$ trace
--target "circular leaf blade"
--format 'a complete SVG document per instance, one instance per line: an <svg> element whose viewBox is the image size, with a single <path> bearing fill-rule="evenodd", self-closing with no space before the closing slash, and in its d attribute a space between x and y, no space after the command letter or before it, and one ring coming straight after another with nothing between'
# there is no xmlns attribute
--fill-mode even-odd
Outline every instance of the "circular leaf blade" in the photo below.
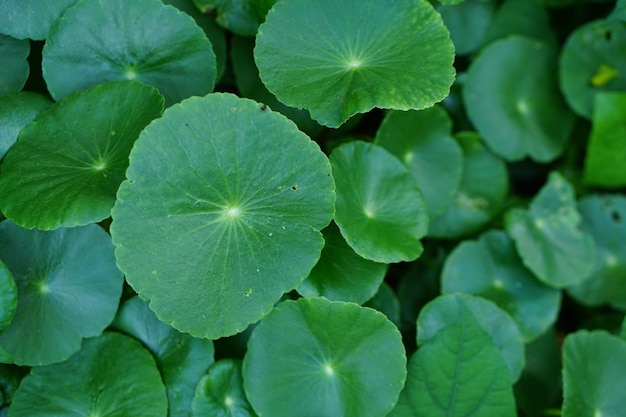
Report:
<svg viewBox="0 0 626 417"><path fill-rule="evenodd" d="M35 227L44 230L81 225L99 221L109 217L115 200L115 195L128 165L128 154L140 132L149 122L161 114L163 107L163 99L156 89L136 81L104 83L79 91L57 103L21 131L19 139L7 154L3 162L0 177L0 208L6 217L27 228Z"/></svg>
<svg viewBox="0 0 626 417"><path fill-rule="evenodd" d="M468 69L463 98L469 117L490 148L497 154L509 161L516 161L528 156L539 162L548 162L559 156L563 151L573 127L574 117L560 95L556 75L557 57L554 48L543 42L515 35L494 42L484 48ZM529 62L533 62L532 67L525 64Z"/></svg>
<svg viewBox="0 0 626 417"><path fill-rule="evenodd" d="M120 187L111 226L118 262L128 281L150 305L160 319L181 331L212 339L237 333L263 316L284 293L296 287L308 274L319 258L323 243L320 230L330 223L334 209L334 185L328 160L317 145L285 118L250 100L238 98L230 94L214 94L201 98L192 98L165 111L164 115L144 130L131 153L127 179Z"/></svg>
<svg viewBox="0 0 626 417"><path fill-rule="evenodd" d="M418 187L405 166L396 158L380 146L360 141L352 141L336 148L332 153L330 158L337 189L337 196L335 220L347 242L357 254L372 261L386 263L415 260L422 253L423 249L420 239L425 236L428 226L428 217L424 200Z"/></svg>
<svg viewBox="0 0 626 417"><path fill-rule="evenodd" d="M35 119L38 114L49 107L52 103L47 97L35 93L22 91L14 94L0 96L0 158L2 158L10 147L15 143L21 130L32 121Z"/></svg>
<svg viewBox="0 0 626 417"><path fill-rule="evenodd" d="M108 81L137 80L155 86L163 95L168 105L194 95L205 95L213 90L216 74L216 62L210 41L190 16L157 0L138 0L134 1L114 0L103 2L96 0L83 0L68 10L52 28L43 51L42 70L50 93L57 100L86 87Z"/></svg>
<svg viewBox="0 0 626 417"><path fill-rule="evenodd" d="M443 294L459 292L479 295L494 302L499 307L509 313L518 325L525 342L530 342L548 329L556 320L561 300L561 294L558 290L548 287L537 280L532 273L525 268L518 256L511 240L506 233L499 231L489 231L475 241L464 241L453 250L446 260L441 277L441 290Z"/></svg>
<svg viewBox="0 0 626 417"><path fill-rule="evenodd" d="M138 342L127 336L107 332L97 338L86 340L81 350L65 362L32 369L30 374L23 379L14 397L11 407L11 417L48 417L52 415L61 417L80 416L143 417L147 416L162 417L167 416L167 400L163 384L153 358Z"/></svg>
<svg viewBox="0 0 626 417"><path fill-rule="evenodd" d="M351 303L332 302L322 298L312 298L284 302L267 315L251 336L243 365L244 388L253 407L261 415L270 415L277 417L316 415L354 417L382 417L388 413L396 400L406 375L406 359L399 331L380 312Z"/></svg>
<svg viewBox="0 0 626 417"><path fill-rule="evenodd" d="M255 58L261 78L269 90L281 101L287 105L309 110L313 118L325 126L338 127L354 114L366 112L376 107L404 110L426 108L445 98L454 79L452 42L439 14L425 0L410 0L401 2L370 0L346 0L339 2L332 0L290 0L277 3L266 16L265 22L259 27L255 50Z"/></svg>
<svg viewBox="0 0 626 417"><path fill-rule="evenodd" d="M78 0L56 0L53 2L42 2L38 0L5 0L0 3L0 28L2 28L2 33L12 36L18 39L24 39L28 38L36 40L42 40L46 38L52 25L63 13L67 8L74 4Z"/></svg>
<svg viewBox="0 0 626 417"><path fill-rule="evenodd" d="M24 229L7 220L0 223L0 257L12 273L18 288L18 303L14 318L9 326L0 336L0 346L6 350L18 365L37 366L65 360L79 349L83 337L92 337L101 333L113 320L122 290L123 277L116 266L113 248L109 236L97 224L67 229L60 229L50 232Z"/></svg>

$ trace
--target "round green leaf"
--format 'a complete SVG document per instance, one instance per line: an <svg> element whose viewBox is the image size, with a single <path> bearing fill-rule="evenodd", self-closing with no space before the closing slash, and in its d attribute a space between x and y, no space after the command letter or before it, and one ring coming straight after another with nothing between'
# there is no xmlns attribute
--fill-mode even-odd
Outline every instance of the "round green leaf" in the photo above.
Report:
<svg viewBox="0 0 626 417"><path fill-rule="evenodd" d="M214 361L213 357L214 353L213 342L209 340L195 338L187 334L182 334L160 321L148 307L147 303L137 297L133 297L122 304L112 326L138 339L151 351L155 358L165 386L169 403L169 416L174 417L190 416L190 408L196 385Z"/></svg>
<svg viewBox="0 0 626 417"><path fill-rule="evenodd" d="M3 95L20 91L25 84L30 71L27 59L30 52L30 45L28 40L20 40L0 34L0 96ZM0 15L2 12L2 7L0 4Z"/></svg>
<svg viewBox="0 0 626 417"><path fill-rule="evenodd" d="M429 218L440 215L451 202L452 198L457 191L461 182L463 163L463 152L461 148L451 135L452 127L452 121L443 108L436 106L422 111L389 111L385 117L376 134L376 143L386 149L403 162L407 166L423 195L428 210Z"/></svg>
<svg viewBox="0 0 626 417"><path fill-rule="evenodd" d="M335 220L347 242L358 255L374 261L387 263L414 260L424 251L420 239L427 233L428 219L425 203L419 188L406 167L396 158L380 146L360 141L352 141L337 147L332 153L330 158L337 189L337 196Z"/></svg>
<svg viewBox="0 0 626 417"><path fill-rule="evenodd" d="M482 0L469 0L457 5L453 2L439 2L444 5L437 8L437 10L441 15L444 23L450 31L450 35L455 47L455 53L461 55L469 54L477 50L483 43L485 34L493 18L496 7L495 2Z"/></svg>
<svg viewBox="0 0 626 417"><path fill-rule="evenodd" d="M194 95L204 95L212 91L216 76L215 56L210 42L203 31L198 27L190 16L157 0L110 0L106 1L92 0L82 0L66 12L52 28L43 50L42 69L49 91L57 101L71 93L95 84L116 80L138 80L157 87L163 95L168 105Z"/></svg>
<svg viewBox="0 0 626 417"><path fill-rule="evenodd" d="M626 389L626 383L623 376L626 368L626 341L603 331L579 331L565 338L563 349L563 417L585 417L618 416L623 414L623 394Z"/></svg>
<svg viewBox="0 0 626 417"><path fill-rule="evenodd" d="M354 114L366 112L376 107L404 110L426 108L445 98L454 79L453 59L454 55L452 42L439 14L424 0L393 1L389 0L316 0L286 0L277 3L269 12L264 23L259 27L255 50L255 59L260 71L260 76L268 89L287 105L310 110L312 118L327 126L338 127Z"/></svg>
<svg viewBox="0 0 626 417"><path fill-rule="evenodd" d="M236 84L239 91L243 96L266 104L273 110L281 113L296 123L301 130L312 137L318 136L322 132L323 127L310 118L308 111L287 106L282 103L271 93L267 89L259 77L258 70L254 62L253 50L255 41L254 38L234 36L231 40L231 46L230 55Z"/></svg>
<svg viewBox="0 0 626 417"><path fill-rule="evenodd" d="M105 83L75 93L53 106L21 131L19 138L5 157L0 176L0 208L6 217L27 228L35 227L44 230L82 225L108 218L115 201L115 195L128 165L128 154L140 132L150 121L160 116L163 109L163 99L156 89L136 81Z"/></svg>
<svg viewBox="0 0 626 417"><path fill-rule="evenodd" d="M30 374L24 378L14 397L11 407L11 417L72 417L76 416L143 417L165 417L167 413L167 399L163 384L153 358L138 342L129 337L115 333L105 333L98 338L86 340L81 350L65 362L32 369Z"/></svg>
<svg viewBox="0 0 626 417"><path fill-rule="evenodd" d="M429 236L439 238L457 238L469 235L478 231L486 225L500 211L508 192L508 173L505 163L482 144L479 136L472 132L460 132L456 137L462 148L464 155L461 182L451 202L442 214L432 219L429 226ZM428 179L432 182L436 181L435 177Z"/></svg>
<svg viewBox="0 0 626 417"><path fill-rule="evenodd" d="M506 231L512 238L524 264L545 284L555 288L562 288L578 284L589 277L595 267L596 253L595 242L590 235L579 228L581 219L576 207L573 187L558 172L552 172L549 177L548 181L532 201L528 210L517 208L511 209L505 216Z"/></svg>
<svg viewBox="0 0 626 417"><path fill-rule="evenodd" d="M487 333L505 361L510 373L511 381L516 381L519 377L524 365L524 343L517 325L508 314L491 301L481 297L458 293L441 296L432 301L423 308L418 318L417 325L417 344L422 345L432 339L441 330L462 320L461 315L467 314L467 309L483 330Z"/></svg>
<svg viewBox="0 0 626 417"><path fill-rule="evenodd" d="M581 116L591 118L594 94L599 91L626 91L626 58L624 54L626 47L626 27L623 22L615 20L598 20L578 27L567 39L562 49L559 65L559 72L561 88L570 107Z"/></svg>
<svg viewBox="0 0 626 417"><path fill-rule="evenodd" d="M16 310L18 293L15 282L10 272L2 261L0 261L0 333L10 325Z"/></svg>
<svg viewBox="0 0 626 417"><path fill-rule="evenodd" d="M516 412L510 375L502 355L490 337L481 327L468 307L461 299L457 299L459 313L456 320L441 329L413 355L409 363L407 380L396 407L388 417L464 417L468 416L477 417L515 417Z"/></svg>
<svg viewBox="0 0 626 417"><path fill-rule="evenodd" d="M329 224L334 210L334 187L330 164L318 146L284 117L250 100L238 98L230 94L212 94L202 98L192 98L170 108L142 132L131 153L127 177L119 189L111 227L118 263L132 286L150 305L160 319L181 331L213 339L237 333L266 314L283 293L296 287L308 274L319 258L324 243L320 230Z"/></svg>
<svg viewBox="0 0 626 417"><path fill-rule="evenodd" d="M0 96L0 158L2 158L10 147L15 143L21 130L33 120L41 112L49 107L51 103L49 99L42 95L35 93L22 91L14 94Z"/></svg>
<svg viewBox="0 0 626 417"><path fill-rule="evenodd" d="M199 382L196 389L192 404L192 417L257 417L246 397L243 387L243 380L241 372L241 361L236 359L223 359L212 365L207 374Z"/></svg>
<svg viewBox="0 0 626 417"><path fill-rule="evenodd" d="M51 1L29 0L3 0L0 4L0 32L4 33L18 39L23 39L28 38L38 40L42 40L46 38L52 25L63 13L67 8L74 4L78 0L59 0Z"/></svg>
<svg viewBox="0 0 626 417"><path fill-rule="evenodd" d="M497 154L509 161L516 161L528 156L539 162L548 162L558 157L564 150L573 127L574 117L560 95L556 78L557 66L557 56L554 48L543 42L515 35L494 42L484 48L468 69L463 98L470 119L489 147Z"/></svg>
<svg viewBox="0 0 626 417"><path fill-rule="evenodd" d="M522 264L509 237L503 231L489 231L474 241L464 241L453 250L446 260L442 273L441 289L444 294L460 292L482 296L496 303L496 305L511 315L518 326L525 342L531 341L547 330L556 320L561 300L561 292L541 283Z"/></svg>
<svg viewBox="0 0 626 417"><path fill-rule="evenodd" d="M352 248L348 245L335 224L331 223L323 232L325 245L319 260L307 278L297 288L297 292L306 297L313 297L322 296L330 300L343 301L348 301L361 304L371 298L376 292L383 280L387 270L387 264L377 263L363 258L356 254Z"/></svg>
<svg viewBox="0 0 626 417"><path fill-rule="evenodd" d="M406 376L406 359L399 331L384 315L372 309L361 307L354 303L332 302L322 298L302 299L282 303L263 319L250 338L243 366L244 387L250 402L259 415L270 415L274 417L311 416L379 417L387 415L397 398Z"/></svg>
<svg viewBox="0 0 626 417"><path fill-rule="evenodd" d="M583 198L578 204L578 209L582 217L581 228L592 236L597 246L595 266L591 276L578 285L567 288L568 293L580 303L589 306L597 306L607 303L622 310L626 310L626 248L623 241L623 237L626 233L626 197L619 194L612 195L594 195Z"/></svg>
<svg viewBox="0 0 626 417"><path fill-rule="evenodd" d="M37 366L63 361L79 350L83 337L92 337L101 333L113 320L122 290L123 277L116 266L113 247L109 236L97 225L55 230L51 232L24 229L7 220L0 223L0 258L11 272L17 285L18 295L17 311L10 325L0 336L0 346L10 354L18 365Z"/></svg>
<svg viewBox="0 0 626 417"><path fill-rule="evenodd" d="M599 91L595 94L592 129L587 148L584 171L584 179L586 183L606 187L626 187L626 166L623 162L626 158L626 125L624 121L626 117L626 93L603 92Z"/></svg>

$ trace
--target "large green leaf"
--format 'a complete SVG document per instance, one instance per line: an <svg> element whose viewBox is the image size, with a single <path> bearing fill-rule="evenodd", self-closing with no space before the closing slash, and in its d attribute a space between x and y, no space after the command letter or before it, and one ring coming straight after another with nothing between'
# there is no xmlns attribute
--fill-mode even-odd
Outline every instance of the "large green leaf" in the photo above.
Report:
<svg viewBox="0 0 626 417"><path fill-rule="evenodd" d="M304 296L309 297L322 296L330 300L355 302L361 304L371 298L380 286L387 271L387 265L383 263L377 263L361 257L348 245L335 224L331 223L323 232L325 244L319 260L307 278L297 287L297 291Z"/></svg>
<svg viewBox="0 0 626 417"><path fill-rule="evenodd" d="M107 332L97 338L86 340L81 350L67 361L62 363L33 368L28 376L24 378L14 397L10 412L12 417L74 417L83 416L94 417L98 416L117 417L165 417L167 413L167 399L163 384L153 358L138 342L129 337L116 333Z"/></svg>
<svg viewBox="0 0 626 417"><path fill-rule="evenodd" d="M459 293L440 296L426 305L421 311L417 323L417 344L421 346L433 338L440 331L448 326L457 324L461 319L461 315L470 313L480 326L489 336L505 361L510 373L511 381L516 381L519 377L524 364L524 347L523 340L517 325L509 315L494 303L485 298Z"/></svg>
<svg viewBox="0 0 626 417"><path fill-rule="evenodd" d="M424 197L430 218L440 215L450 203L457 191L461 181L463 165L463 150L451 135L452 129L452 121L443 108L437 106L421 111L388 111L376 134L376 143L386 149L402 161L409 170L417 183Z"/></svg>
<svg viewBox="0 0 626 417"><path fill-rule="evenodd" d="M481 327L470 310L461 298L457 298L459 313L455 320L441 329L413 355L409 363L407 380L397 405L388 417L495 417L512 417L516 415L510 375L502 355L489 336Z"/></svg>
<svg viewBox="0 0 626 417"><path fill-rule="evenodd" d="M562 48L559 71L561 88L569 105L578 114L584 117L590 118L592 114L594 96L597 91L626 91L626 56L624 52L626 48L626 26L623 22L615 20L598 20L578 27L570 35Z"/></svg>
<svg viewBox="0 0 626 417"><path fill-rule="evenodd" d="M153 354L165 385L169 402L169 417L185 417L190 415L191 402L197 385L200 380L214 361L213 357L214 353L213 342L209 340L195 338L187 334L182 334L159 320L149 308L147 303L137 297L133 297L122 304L119 309L113 327L126 333L140 340Z"/></svg>
<svg viewBox="0 0 626 417"><path fill-rule="evenodd" d="M525 268L517 254L514 246L507 234L501 231L489 231L475 241L465 241L458 245L447 258L442 273L441 289L444 294L458 292L480 295L495 302L499 307L508 312L518 325L525 342L531 341L547 330L556 320L560 305L562 293L539 282L530 271Z"/></svg>
<svg viewBox="0 0 626 417"><path fill-rule="evenodd" d="M598 306L607 303L622 310L626 310L626 247L622 238L626 235L626 197L620 194L612 195L590 195L580 200L578 206L582 219L581 228L591 234L597 246L595 267L591 276L578 285L568 288L568 293L580 303L589 306Z"/></svg>
<svg viewBox="0 0 626 417"><path fill-rule="evenodd" d="M67 8L74 4L78 0L59 0L51 1L29 0L3 0L0 4L0 32L14 37L20 39L28 38L38 40L42 40L46 38L52 25L63 13Z"/></svg>
<svg viewBox="0 0 626 417"><path fill-rule="evenodd" d="M4 158L0 179L0 208L6 217L27 228L37 227L44 230L88 224L108 218L115 201L115 195L128 165L128 154L140 132L149 122L160 116L163 109L163 98L156 89L136 81L124 81L107 83L76 92L53 106L21 131L19 138Z"/></svg>
<svg viewBox="0 0 626 417"><path fill-rule="evenodd" d="M3 95L20 91L25 84L30 71L27 59L30 52L30 43L26 40L20 40L0 34L0 96ZM0 15L2 12L0 4Z"/></svg>
<svg viewBox="0 0 626 417"><path fill-rule="evenodd" d="M327 126L338 127L354 114L366 112L375 107L404 110L427 108L446 97L454 78L452 42L440 16L426 0L408 0L404 1L382 0L285 0L277 3L268 14L265 23L260 26L256 40L255 59L260 71L261 78L269 90L287 105L308 109L314 119Z"/></svg>
<svg viewBox="0 0 626 417"><path fill-rule="evenodd" d="M4 95L0 96L0 159L4 156L6 152L16 141L21 130L33 120L42 111L49 107L52 102L46 97L36 93L22 91L14 94Z"/></svg>
<svg viewBox="0 0 626 417"><path fill-rule="evenodd" d="M396 158L382 147L362 141L353 141L342 145L332 151L330 158L337 189L337 196L335 220L347 242L359 256L375 261L387 263L414 260L424 251L420 240L427 233L428 217L424 200L418 186L405 166Z"/></svg>
<svg viewBox="0 0 626 417"><path fill-rule="evenodd" d="M213 339L239 332L268 312L283 293L296 287L308 274L319 258L323 243L320 230L329 224L334 211L334 185L329 162L318 146L283 116L270 111L260 104L228 94L212 94L202 98L192 98L170 108L142 132L131 153L127 177L119 189L111 227L118 262L128 281L163 321L184 332Z"/></svg>
<svg viewBox="0 0 626 417"><path fill-rule="evenodd" d="M624 410L624 393L626 389L626 382L623 377L626 369L626 341L603 331L579 331L566 337L563 348L563 377L564 381L563 390L564 400L562 417L597 417L604 416L609 417L622 415Z"/></svg>
<svg viewBox="0 0 626 417"><path fill-rule="evenodd" d="M300 417L332 416L355 417L383 417L390 411L398 396L406 375L406 359L399 331L385 316L375 310L344 302L332 302L322 298L303 298L296 301L285 301L263 319L250 338L243 364L244 388L252 405L259 415L270 415L274 417Z"/></svg>
<svg viewBox="0 0 626 417"><path fill-rule="evenodd" d="M483 228L500 211L508 192L508 175L507 168L503 160L495 155L483 145L479 136L472 132L461 132L455 136L463 149L462 176L458 189L444 212L430 221L428 236L439 238L459 238L476 232ZM429 178L431 182L435 182L435 178Z"/></svg>
<svg viewBox="0 0 626 417"><path fill-rule="evenodd" d="M626 186L626 146L626 125L624 121L626 117L626 93L602 92L595 93L592 129L588 144L584 170L584 178L586 183L605 187L621 187Z"/></svg>
<svg viewBox="0 0 626 417"><path fill-rule="evenodd" d="M18 293L16 284L11 273L3 262L0 260L0 334L10 325L16 310Z"/></svg>
<svg viewBox="0 0 626 417"><path fill-rule="evenodd" d="M485 35L493 18L496 7L495 1L477 0L469 0L457 5L458 1L454 2L439 2L444 5L437 8L446 26L450 31L450 35L455 47L455 53L461 55L469 54L474 52L483 44Z"/></svg>
<svg viewBox="0 0 626 417"><path fill-rule="evenodd" d="M212 91L216 76L215 58L210 41L190 16L157 0L136 0L132 1L118 0L82 0L66 12L52 28L43 50L42 71L51 94L57 101L73 92L95 84L116 80L138 80L157 87L163 95L168 105L194 95L203 95Z"/></svg>
<svg viewBox="0 0 626 417"><path fill-rule="evenodd" d="M514 208L507 213L505 218L506 230L513 240L523 262L542 282L555 288L562 288L578 284L589 277L595 267L596 251L595 243L590 235L579 228L581 220L576 204L573 187L558 172L553 172L546 183L532 201L528 209Z"/></svg>
<svg viewBox="0 0 626 417"><path fill-rule="evenodd" d="M196 389L192 404L192 417L257 417L246 397L243 387L243 381L241 369L241 360L235 359L224 359L213 364L206 375L199 382Z"/></svg>
<svg viewBox="0 0 626 417"><path fill-rule="evenodd" d="M527 156L539 162L548 162L558 157L564 150L573 127L574 117L560 95L556 74L557 70L557 57L555 48L543 42L525 37L514 35L494 42L484 48L468 69L463 98L468 115L478 131L492 150L509 161L520 160ZM526 65L530 61L534 65Z"/></svg>
<svg viewBox="0 0 626 417"><path fill-rule="evenodd" d="M101 333L113 320L122 290L123 277L116 266L113 248L110 238L99 226L95 225L66 229L60 229L50 232L24 229L7 220L0 223L0 258L12 273L18 288L18 303L14 318L9 326L0 336L0 345L13 359L16 364L32 366L44 365L65 360L79 350L83 337L92 337Z"/></svg>

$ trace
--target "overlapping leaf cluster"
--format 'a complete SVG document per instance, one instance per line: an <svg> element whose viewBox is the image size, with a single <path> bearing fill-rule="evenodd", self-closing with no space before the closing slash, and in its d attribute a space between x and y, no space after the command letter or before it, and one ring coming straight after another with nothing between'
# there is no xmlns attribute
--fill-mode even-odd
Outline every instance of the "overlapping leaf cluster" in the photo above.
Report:
<svg viewBox="0 0 626 417"><path fill-rule="evenodd" d="M9 0L0 3L0 298L0 416L343 416L532 416L559 413L566 417L620 415L626 368L626 248L626 199L622 193L626 180L626 2L605 0L231 0L69 0L65 1Z"/></svg>

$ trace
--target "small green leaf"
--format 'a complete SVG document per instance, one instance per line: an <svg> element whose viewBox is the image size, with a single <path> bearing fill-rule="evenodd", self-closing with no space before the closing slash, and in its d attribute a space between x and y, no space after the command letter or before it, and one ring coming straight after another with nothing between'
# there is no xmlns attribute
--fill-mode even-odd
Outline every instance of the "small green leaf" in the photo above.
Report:
<svg viewBox="0 0 626 417"><path fill-rule="evenodd" d="M164 387L154 361L149 352L132 338L116 333L105 333L98 338L86 340L81 350L65 362L57 364L33 368L30 374L23 379L19 388L15 394L11 408L11 417L65 417L82 416L95 417L100 416L123 417L167 417L167 399Z"/></svg>
<svg viewBox="0 0 626 417"><path fill-rule="evenodd" d="M450 32L450 36L455 46L455 53L459 55L466 55L474 52L483 44L485 35L493 18L496 7L496 3L492 1L478 0L468 0L459 5L460 1L439 1L443 5L436 8L441 15L444 23Z"/></svg>
<svg viewBox="0 0 626 417"><path fill-rule="evenodd" d="M450 204L442 214L431 219L428 236L439 238L457 238L469 235L478 231L486 225L499 212L508 193L508 175L507 168L503 160L495 155L483 145L478 135L472 132L461 132L455 136L463 149L464 157L462 164L462 176L460 185Z"/></svg>
<svg viewBox="0 0 626 417"><path fill-rule="evenodd" d="M461 181L463 164L463 150L451 135L452 129L452 121L443 108L437 106L421 111L388 111L376 134L376 143L389 151L407 166L422 193L428 209L429 219L442 214L458 190Z"/></svg>
<svg viewBox="0 0 626 417"><path fill-rule="evenodd" d="M255 57L261 78L269 90L286 105L308 109L314 119L326 126L338 127L354 114L366 112L376 107L404 110L426 108L445 98L454 79L453 58L454 54L452 42L440 16L426 0L391 1L365 0L288 0L279 2L269 11L265 23L260 26L256 40Z"/></svg>
<svg viewBox="0 0 626 417"><path fill-rule="evenodd" d="M570 34L561 51L559 72L561 88L570 107L579 115L590 119L593 112L594 95L599 91L626 91L626 58L623 53L626 43L626 27L623 22L615 20L598 20L579 26Z"/></svg>
<svg viewBox="0 0 626 417"><path fill-rule="evenodd" d="M528 156L538 162L549 162L561 155L564 150L573 127L574 117L559 94L557 76L557 57L555 48L543 42L521 36L515 35L490 43L469 66L464 91L464 103L470 119L489 147L497 154L509 161L516 161ZM526 64L532 62L532 67Z"/></svg>
<svg viewBox="0 0 626 417"><path fill-rule="evenodd" d="M113 324L114 328L134 337L143 343L153 354L165 385L169 402L169 416L174 417L190 416L190 408L196 385L214 361L213 357L214 353L213 342L209 340L195 338L187 334L182 334L159 320L149 308L147 303L137 297L133 297L121 305Z"/></svg>
<svg viewBox="0 0 626 417"><path fill-rule="evenodd" d="M490 417L496 416L503 417L516 416L515 405L509 372L500 352L490 337L482 328L461 298L457 298L459 313L457 319L441 329L413 355L408 366L408 378L396 407L388 417Z"/></svg>
<svg viewBox="0 0 626 417"><path fill-rule="evenodd" d="M115 195L128 165L128 154L140 132L149 122L160 116L163 109L163 98L156 89L136 81L126 81L101 84L75 93L54 105L21 131L19 139L5 156L0 177L0 208L6 217L27 228L35 227L44 230L81 225L99 221L109 217L115 201Z"/></svg>
<svg viewBox="0 0 626 417"><path fill-rule="evenodd" d="M116 267L113 246L107 233L96 225L57 230L50 232L23 229L7 220L0 223L0 257L11 272L17 285L18 293L17 309L10 325L0 336L0 346L10 354L18 365L37 366L63 361L79 350L83 338L99 335L113 320L122 290L123 276Z"/></svg>
<svg viewBox="0 0 626 417"><path fill-rule="evenodd" d="M458 323L461 319L461 315L470 313L483 330L488 334L493 344L500 352L505 361L510 373L511 381L517 381L524 365L524 347L523 340L517 325L509 315L494 303L484 298L461 293L455 294L443 295L432 301L423 308L418 318L417 325L417 344L421 346L433 338L440 331L446 327Z"/></svg>
<svg viewBox="0 0 626 417"><path fill-rule="evenodd" d="M243 387L243 380L241 372L241 360L233 359L223 359L212 365L205 376L200 380L195 391L192 404L192 417L257 417L246 397Z"/></svg>
<svg viewBox="0 0 626 417"><path fill-rule="evenodd" d="M163 117L153 122L142 132L131 153L127 177L118 191L111 229L118 262L130 284L150 305L160 319L181 331L212 339L237 333L266 314L284 293L294 288L304 280L320 257L323 241L320 230L330 223L334 210L334 185L329 162L318 146L283 116L273 112L258 103L229 94L211 94L202 98L191 98L166 110Z"/></svg>
<svg viewBox="0 0 626 417"><path fill-rule="evenodd" d="M259 26L263 21L265 16L260 14L258 9L255 6L256 0L193 0L196 7L203 13L208 13L215 11L217 15L216 18L217 23L224 28L238 35L245 36L255 36Z"/></svg>
<svg viewBox="0 0 626 417"><path fill-rule="evenodd" d="M621 187L626 186L626 125L624 121L626 117L626 93L598 92L595 95L592 129L587 148L584 171L584 178L586 183L593 185L605 187Z"/></svg>
<svg viewBox="0 0 626 417"><path fill-rule="evenodd" d="M626 341L603 331L579 331L566 337L563 348L563 417L582 417L619 416L623 413L624 399L623 395L626 388L624 373L626 369Z"/></svg>
<svg viewBox="0 0 626 417"><path fill-rule="evenodd" d="M518 0L506 0L500 4L486 33L484 40L486 44L492 41L514 34L522 35L526 37L545 41L550 44L556 44L557 39L550 23L550 17L546 9L539 4L538 1Z"/></svg>
<svg viewBox="0 0 626 417"><path fill-rule="evenodd" d="M418 186L405 166L396 158L382 147L362 141L352 141L334 149L330 158L337 189L337 196L335 220L347 242L358 255L374 261L387 263L414 260L424 251L420 240L427 233L428 217L424 200Z"/></svg>
<svg viewBox="0 0 626 417"><path fill-rule="evenodd" d="M390 285L385 282L383 282L374 296L367 301L363 306L372 308L379 311L387 316L387 318L397 326L399 326L401 321L400 316L400 304L396 295Z"/></svg>
<svg viewBox="0 0 626 417"><path fill-rule="evenodd" d="M29 65L27 59L30 52L30 45L28 40L20 40L4 35L0 34L0 96L20 91L25 84L29 74ZM2 7L0 4L0 16L2 13Z"/></svg>
<svg viewBox="0 0 626 417"><path fill-rule="evenodd" d="M363 258L356 254L352 248L348 245L335 224L331 223L323 232L325 244L319 260L307 278L297 288L297 292L306 297L313 297L322 296L330 300L341 301L348 301L361 304L371 298L376 292L383 280L387 270L387 265L383 263L377 263Z"/></svg>
<svg viewBox="0 0 626 417"><path fill-rule="evenodd" d="M0 334L10 325L16 310L18 293L16 284L10 272L4 263L0 260Z"/></svg>
<svg viewBox="0 0 626 417"><path fill-rule="evenodd" d="M464 241L453 250L446 260L442 274L441 290L443 294L458 292L479 295L492 301L502 309L509 313L518 325L525 342L530 342L548 329L556 320L561 300L560 292L541 283L523 265L516 252L512 242L505 232L493 230L484 234L475 241Z"/></svg>
<svg viewBox="0 0 626 417"><path fill-rule="evenodd" d="M50 1L30 0L3 0L0 4L0 24L1 32L19 39L24 39L28 38L36 40L42 40L46 39L51 26L63 13L67 8L74 4L78 0L60 0Z"/></svg>
<svg viewBox="0 0 626 417"><path fill-rule="evenodd" d="M168 106L190 96L207 94L213 90L216 76L216 62L210 41L190 16L157 0L109 0L104 2L97 0L82 0L68 10L52 28L43 50L42 71L49 90L56 101L72 93L92 85L115 80L138 80L154 86L162 93Z"/></svg>
<svg viewBox="0 0 626 417"><path fill-rule="evenodd" d="M560 174L554 172L549 175L548 181L532 201L528 210L516 208L509 211L505 218L506 230L513 240L523 262L542 282L555 288L562 288L578 284L589 277L595 267L596 247L593 238L579 228L581 219L576 206L573 187Z"/></svg>
<svg viewBox="0 0 626 417"><path fill-rule="evenodd" d="M52 102L45 96L35 93L22 91L14 94L0 96L0 158L2 158L10 147L15 143L21 130L33 120L41 112L49 107Z"/></svg>
<svg viewBox="0 0 626 417"><path fill-rule="evenodd" d="M580 200L578 206L582 219L581 228L592 236L597 246L595 265L593 272L589 277L581 283L566 290L580 303L589 306L598 306L604 304L609 304L621 310L626 310L626 248L623 243L623 237L626 233L626 197L620 194L611 195L590 195Z"/></svg>
<svg viewBox="0 0 626 417"><path fill-rule="evenodd" d="M384 315L372 309L361 307L352 303L332 302L322 298L303 298L296 301L285 301L264 318L251 336L243 365L244 388L252 405L259 415L270 415L274 417L313 416L373 417L383 417L390 411L398 396L406 375L406 359L400 333Z"/></svg>

